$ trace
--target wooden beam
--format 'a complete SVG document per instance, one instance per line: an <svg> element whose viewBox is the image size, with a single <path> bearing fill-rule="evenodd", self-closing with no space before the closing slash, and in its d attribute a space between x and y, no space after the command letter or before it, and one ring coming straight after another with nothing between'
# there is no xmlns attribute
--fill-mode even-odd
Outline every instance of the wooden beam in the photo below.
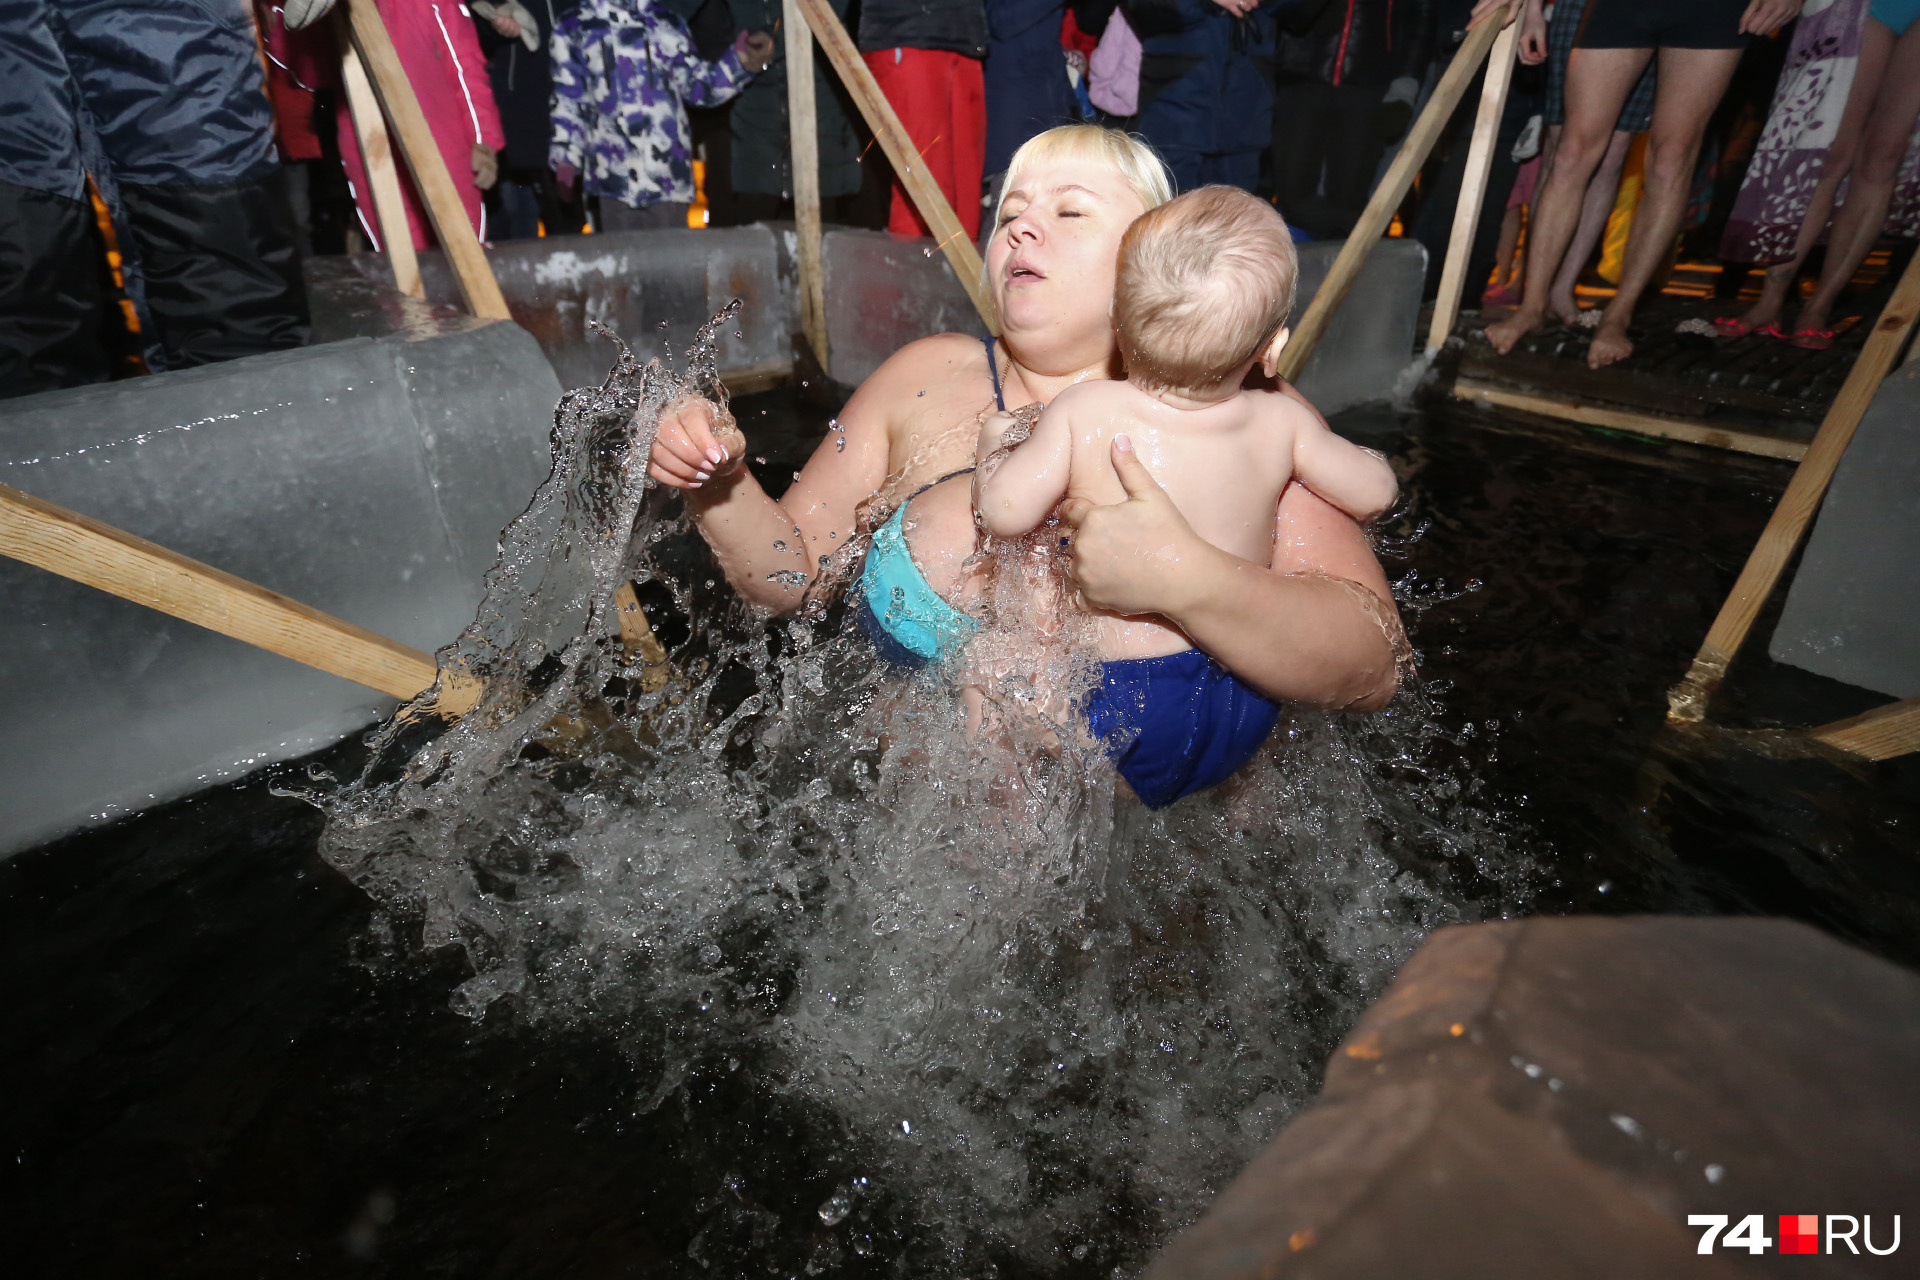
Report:
<svg viewBox="0 0 1920 1280"><path fill-rule="evenodd" d="M1424 109L1414 123L1387 172L1343 246L1335 262L1294 331L1279 361L1281 375L1291 381L1296 380L1323 334L1332 315L1346 295L1402 200L1504 26L1508 10L1494 9L1471 27Z"/></svg>
<svg viewBox="0 0 1920 1280"><path fill-rule="evenodd" d="M433 657L143 539L8 486L0 485L0 553L403 700L415 697L440 678ZM450 678L438 696L436 710L450 716L462 714L478 701L478 684Z"/></svg>
<svg viewBox="0 0 1920 1280"><path fill-rule="evenodd" d="M829 368L825 319L817 119L812 35L797 0L783 0L783 12L791 151L791 165L796 224L796 252L803 331L822 370Z"/></svg>
<svg viewBox="0 0 1920 1280"><path fill-rule="evenodd" d="M1920 697L1891 704L1808 731L1809 736L1828 745L1869 760L1885 760L1920 750Z"/></svg>
<svg viewBox="0 0 1920 1280"><path fill-rule="evenodd" d="M1809 446L1788 439L1707 426L1696 420L1679 419L1557 399L1511 389L1469 378L1456 378L1452 391L1457 398L1489 407L1523 412L1632 434L1799 462Z"/></svg>
<svg viewBox="0 0 1920 1280"><path fill-rule="evenodd" d="M1467 281L1466 276L1483 207L1487 183L1516 60L1515 51L1520 25L1517 21L1506 26L1497 36L1489 55L1480 102L1472 134L1427 345L1430 356L1446 342L1457 319Z"/></svg>
<svg viewBox="0 0 1920 1280"><path fill-rule="evenodd" d="M1842 455L1884 378L1899 355L1920 310L1920 255L1916 255L1905 271L1866 342L1684 678L1668 692L1669 720L1695 722L1705 718L1707 704L1813 519Z"/></svg>
<svg viewBox="0 0 1920 1280"><path fill-rule="evenodd" d="M920 215L933 232L939 246L990 333L998 336L999 326L991 296L986 291L982 261L940 189L928 173L917 148L827 0L794 0L827 58L844 83Z"/></svg>
<svg viewBox="0 0 1920 1280"><path fill-rule="evenodd" d="M358 54L347 44L343 53L342 76L355 134L365 166L367 182L382 245L400 293L421 300L425 295L405 209L401 186L388 131Z"/></svg>
<svg viewBox="0 0 1920 1280"><path fill-rule="evenodd" d="M510 319L508 308L379 13L376 0L345 0L350 41L365 65L375 95L410 170L415 187L453 271L469 312L483 319Z"/></svg>

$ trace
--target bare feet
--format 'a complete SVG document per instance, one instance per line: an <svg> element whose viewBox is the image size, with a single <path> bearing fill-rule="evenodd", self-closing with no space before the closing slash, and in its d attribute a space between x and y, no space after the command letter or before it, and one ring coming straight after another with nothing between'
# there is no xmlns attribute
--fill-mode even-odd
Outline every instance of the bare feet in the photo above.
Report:
<svg viewBox="0 0 1920 1280"><path fill-rule="evenodd" d="M1542 326L1544 318L1541 313L1527 310L1523 307L1507 318L1485 327L1485 335L1498 354L1507 354L1521 339Z"/></svg>
<svg viewBox="0 0 1920 1280"><path fill-rule="evenodd" d="M1551 293L1548 302L1548 313L1564 325L1577 326L1581 310L1574 295L1569 291L1563 294Z"/></svg>
<svg viewBox="0 0 1920 1280"><path fill-rule="evenodd" d="M1633 344L1627 335L1624 326L1615 326L1603 321L1592 340L1588 354L1588 364L1591 369L1597 370L1627 358L1634 350Z"/></svg>

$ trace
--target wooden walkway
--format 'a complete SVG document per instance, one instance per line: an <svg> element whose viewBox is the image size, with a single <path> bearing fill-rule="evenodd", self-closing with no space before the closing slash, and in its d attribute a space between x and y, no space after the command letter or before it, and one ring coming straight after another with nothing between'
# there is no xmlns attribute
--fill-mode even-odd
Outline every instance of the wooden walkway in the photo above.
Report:
<svg viewBox="0 0 1920 1280"><path fill-rule="evenodd" d="M1851 369L1897 278L1885 251L1875 253L1842 302L1839 331L1831 348L1812 352L1771 336L1725 338L1681 330L1745 309L1755 290L1751 281L1741 300L1712 298L1710 267L1680 267L1666 291L1643 301L1632 332L1636 350L1628 359L1596 372L1585 364L1592 331L1555 324L1529 336L1505 356L1495 353L1482 334L1486 323L1503 312L1464 312L1438 359L1441 386L1460 398L1501 409L1798 461ZM1610 291L1582 289L1583 301L1602 304Z"/></svg>

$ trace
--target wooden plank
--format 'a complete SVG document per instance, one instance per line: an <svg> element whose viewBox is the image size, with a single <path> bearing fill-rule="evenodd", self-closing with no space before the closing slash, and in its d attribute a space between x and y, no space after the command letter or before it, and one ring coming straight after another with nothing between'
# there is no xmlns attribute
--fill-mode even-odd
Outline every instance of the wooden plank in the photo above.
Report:
<svg viewBox="0 0 1920 1280"><path fill-rule="evenodd" d="M997 336L1000 330L991 296L985 288L983 262L936 183L930 177L913 142L827 0L794 0L822 49L850 93L922 219L928 224L949 264L975 306L988 332Z"/></svg>
<svg viewBox="0 0 1920 1280"><path fill-rule="evenodd" d="M1653 415L1564 400L1514 390L1468 378L1458 378L1452 392L1458 398L1489 407L1523 412L1650 437L1798 462L1806 454L1808 446L1792 440L1708 426L1698 421Z"/></svg>
<svg viewBox="0 0 1920 1280"><path fill-rule="evenodd" d="M796 224L796 258L799 277L802 329L822 370L829 368L825 317L817 119L812 35L797 0L783 0L792 176Z"/></svg>
<svg viewBox="0 0 1920 1280"><path fill-rule="evenodd" d="M1920 698L1913 698L1885 706L1808 731L1809 736L1828 745L1874 761L1885 760L1920 750Z"/></svg>
<svg viewBox="0 0 1920 1280"><path fill-rule="evenodd" d="M1520 22L1508 23L1492 45L1464 171L1427 345L1429 356L1438 350L1450 335L1459 314L1472 248L1482 211L1494 151L1514 69Z"/></svg>
<svg viewBox="0 0 1920 1280"><path fill-rule="evenodd" d="M385 123L358 55L349 44L343 54L342 77L351 112L351 120L365 166L371 203L374 207L379 234L399 293L423 300L425 295L405 210L400 181Z"/></svg>
<svg viewBox="0 0 1920 1280"><path fill-rule="evenodd" d="M1920 255L1915 255L1905 271L1826 416L1684 678L1668 692L1669 719L1686 722L1703 720L1710 698L1803 537L1858 424L1903 347L1920 310Z"/></svg>
<svg viewBox="0 0 1920 1280"><path fill-rule="evenodd" d="M468 307L475 316L488 319L510 319L508 308L381 18L375 0L345 0L351 43L365 65L376 97L412 175L414 183Z"/></svg>
<svg viewBox="0 0 1920 1280"><path fill-rule="evenodd" d="M433 657L126 532L8 486L0 485L0 553L403 700L417 696L439 676ZM439 695L437 709L448 716L461 714L479 700L476 682L450 679Z"/></svg>
<svg viewBox="0 0 1920 1280"><path fill-rule="evenodd" d="M1279 374L1293 382L1304 368L1332 316L1354 282L1470 84L1505 24L1506 9L1489 10L1469 31L1362 214L1281 355Z"/></svg>

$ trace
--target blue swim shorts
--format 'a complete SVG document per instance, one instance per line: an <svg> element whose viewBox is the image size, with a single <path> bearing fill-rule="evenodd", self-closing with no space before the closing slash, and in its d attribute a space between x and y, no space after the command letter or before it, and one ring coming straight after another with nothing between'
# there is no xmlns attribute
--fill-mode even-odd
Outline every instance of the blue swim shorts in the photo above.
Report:
<svg viewBox="0 0 1920 1280"><path fill-rule="evenodd" d="M1279 708L1199 649L1190 649L1166 656L1104 662L1101 686L1094 691L1086 710L1092 734L1104 742L1120 773L1147 807L1157 810L1229 778L1261 748L1277 721Z"/></svg>

